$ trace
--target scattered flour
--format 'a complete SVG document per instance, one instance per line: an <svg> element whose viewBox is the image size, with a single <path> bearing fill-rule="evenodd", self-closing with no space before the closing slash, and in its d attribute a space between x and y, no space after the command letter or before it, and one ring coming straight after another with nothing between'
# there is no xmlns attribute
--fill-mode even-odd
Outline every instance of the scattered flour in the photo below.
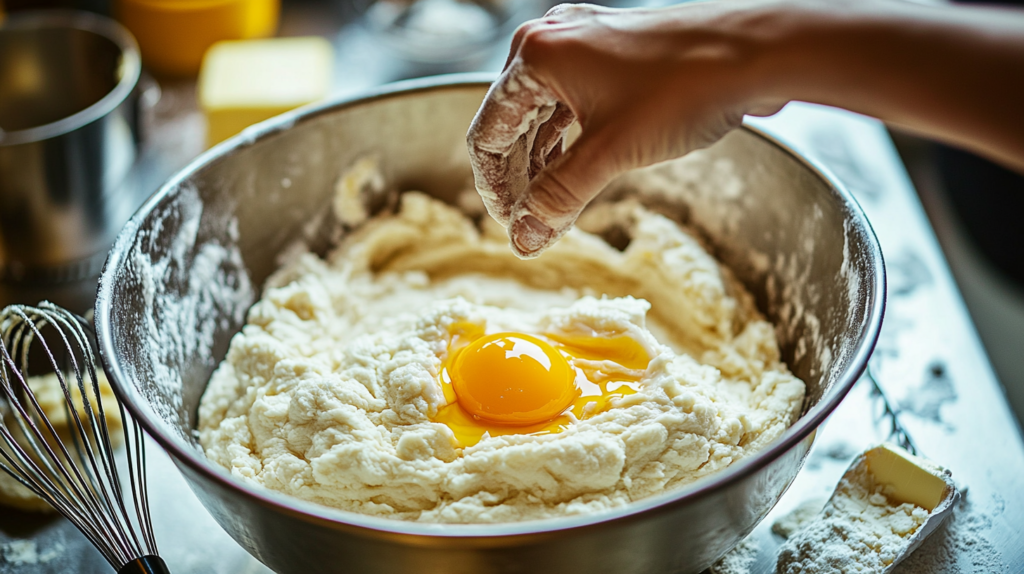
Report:
<svg viewBox="0 0 1024 574"><path fill-rule="evenodd" d="M821 498L811 498L801 503L789 513L779 518L772 526L772 532L784 538L789 538L815 517L823 508L827 501Z"/></svg>
<svg viewBox="0 0 1024 574"><path fill-rule="evenodd" d="M749 574L756 560L759 550L759 548L756 542L748 538L744 540L723 557L710 568L710 574Z"/></svg>
<svg viewBox="0 0 1024 574"><path fill-rule="evenodd" d="M16 566L46 563L64 554L65 548L63 544L57 543L50 548L40 552L36 542L32 540L14 540L0 546L0 555L6 563Z"/></svg>
<svg viewBox="0 0 1024 574"><path fill-rule="evenodd" d="M894 570L894 574L971 574L975 573L998 574L1010 572L999 551L985 536L992 526L990 517L971 504L969 496L964 496L954 514L949 519L945 527L935 533L916 551Z"/></svg>
<svg viewBox="0 0 1024 574"><path fill-rule="evenodd" d="M916 416L939 424L948 423L943 419L942 412L943 405L959 400L953 382L942 363L935 363L929 367L925 376L925 382L909 390L899 404L901 412L906 412Z"/></svg>

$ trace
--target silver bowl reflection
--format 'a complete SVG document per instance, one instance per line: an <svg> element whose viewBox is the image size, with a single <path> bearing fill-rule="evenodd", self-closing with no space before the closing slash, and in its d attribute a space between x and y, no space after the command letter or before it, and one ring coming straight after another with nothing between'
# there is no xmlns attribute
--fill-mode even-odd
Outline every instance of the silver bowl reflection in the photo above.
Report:
<svg viewBox="0 0 1024 574"><path fill-rule="evenodd" d="M755 295L759 306L776 325L785 361L809 386L802 417L779 440L761 452L699 482L600 514L518 523L478 525L436 525L387 520L331 509L245 484L205 459L192 433L199 398L264 279L277 267L279 256L301 241L321 254L346 231L330 210L336 180L357 158L376 155L391 190L420 189L449 202L472 181L463 136L489 84L481 76L462 76L408 82L353 99L301 110L268 121L209 151L172 179L144 205L121 234L103 271L96 309L100 353L108 375L132 412L173 458L202 502L228 533L257 558L279 573L311 571L489 573L505 572L584 573L700 572L750 532L781 497L801 468L816 429L860 376L877 338L884 308L884 271L880 250L869 224L851 196L818 169L772 139L752 129L739 129L705 152L648 169L643 187L634 172L613 183L601 198L630 196L703 232L715 251ZM368 194L363 198L371 211L387 208L383 197ZM724 168L738 175L739 187L722 190Z"/></svg>
<svg viewBox="0 0 1024 574"><path fill-rule="evenodd" d="M95 282L106 254L115 236L145 197L124 184L138 153L139 135L137 86L142 68L137 44L129 32L112 20L86 12L54 10L13 14L0 24L0 267L0 303L34 303L44 296L82 312L91 305ZM77 286L84 283L84 295Z"/></svg>

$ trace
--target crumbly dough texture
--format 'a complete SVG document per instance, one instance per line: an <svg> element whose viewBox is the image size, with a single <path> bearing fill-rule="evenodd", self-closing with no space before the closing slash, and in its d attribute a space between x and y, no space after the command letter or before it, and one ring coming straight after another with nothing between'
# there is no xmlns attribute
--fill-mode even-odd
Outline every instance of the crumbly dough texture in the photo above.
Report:
<svg viewBox="0 0 1024 574"><path fill-rule="evenodd" d="M460 523L505 522L597 512L693 482L759 450L779 436L799 415L805 387L781 362L772 326L758 314L748 293L680 225L633 204L600 207L579 223L594 232L627 232L630 245L621 252L597 236L575 228L540 258L524 262L510 253L504 230L486 216L477 225L457 210L420 193L403 193L398 214L372 219L354 232L325 260L306 253L282 268L268 282L262 299L250 309L247 325L233 339L226 358L213 375L199 408L200 441L208 457L244 481L332 507L395 519ZM614 402L611 408L555 434L488 437L472 447L460 448L448 426L430 420L446 403L438 378L454 322L483 324L490 331L630 336L646 347L653 358L636 393Z"/></svg>

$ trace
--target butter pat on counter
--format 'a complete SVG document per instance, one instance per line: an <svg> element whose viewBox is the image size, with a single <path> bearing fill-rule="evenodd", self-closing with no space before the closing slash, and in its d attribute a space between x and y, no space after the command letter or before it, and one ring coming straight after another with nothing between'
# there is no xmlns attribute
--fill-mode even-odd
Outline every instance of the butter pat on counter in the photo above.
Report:
<svg viewBox="0 0 1024 574"><path fill-rule="evenodd" d="M952 484L941 467L921 457L916 456L897 446L885 443L864 453L864 457L867 468L875 484L882 486L881 492L894 503L909 503L931 512L938 507L953 488Z"/></svg>
<svg viewBox="0 0 1024 574"><path fill-rule="evenodd" d="M330 89L333 60L333 51L329 42L319 37L301 37L258 40L220 42L212 46L205 55L198 82L198 99L208 123L207 143L210 147L240 132L249 126L303 105L323 99Z"/></svg>

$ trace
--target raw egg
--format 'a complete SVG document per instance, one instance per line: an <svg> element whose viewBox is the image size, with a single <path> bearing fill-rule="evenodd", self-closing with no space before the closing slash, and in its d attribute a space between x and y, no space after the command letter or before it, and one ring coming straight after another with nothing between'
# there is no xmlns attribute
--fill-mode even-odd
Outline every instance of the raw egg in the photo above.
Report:
<svg viewBox="0 0 1024 574"><path fill-rule="evenodd" d="M572 336L552 333L532 334L513 332L486 333L482 326L469 323L458 323L450 329L451 337L440 378L448 404L440 410L434 420L450 426L460 446L473 446L486 435L541 434L560 432L575 423L607 410L613 400L637 392L642 375L650 360L648 353L635 339L625 335Z"/></svg>
<svg viewBox="0 0 1024 574"><path fill-rule="evenodd" d="M523 426L547 422L560 415L579 393L574 383L575 373L566 358L547 342L529 335L517 333L498 333L479 338L460 351L452 366L450 374L458 404L477 419L500 424Z"/></svg>

